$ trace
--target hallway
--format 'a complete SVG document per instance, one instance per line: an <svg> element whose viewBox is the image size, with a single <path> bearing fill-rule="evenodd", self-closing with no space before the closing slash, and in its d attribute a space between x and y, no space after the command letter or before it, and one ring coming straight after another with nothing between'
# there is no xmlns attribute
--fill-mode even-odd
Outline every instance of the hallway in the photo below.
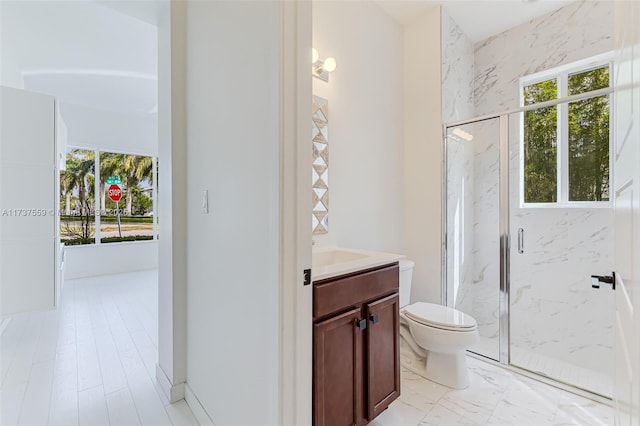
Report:
<svg viewBox="0 0 640 426"><path fill-rule="evenodd" d="M0 338L1 425L198 425L185 400L171 405L154 378L157 358L157 271L152 270L66 281L58 310L16 316L9 321Z"/></svg>

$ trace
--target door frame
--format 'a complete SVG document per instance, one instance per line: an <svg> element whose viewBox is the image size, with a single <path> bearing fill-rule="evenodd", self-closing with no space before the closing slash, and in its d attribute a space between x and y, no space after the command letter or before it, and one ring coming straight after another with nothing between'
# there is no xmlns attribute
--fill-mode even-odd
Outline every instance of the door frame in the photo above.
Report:
<svg viewBox="0 0 640 426"><path fill-rule="evenodd" d="M280 345L279 368L279 423L285 425L306 425L312 423L312 360L313 354L312 285L303 286L304 270L311 267L311 251L312 241L311 218L312 212L310 171L311 147L309 130L311 121L312 89L311 61L312 23L311 2L306 0L281 0L281 80L280 99L281 121L281 183L280 222L281 226L280 265Z"/></svg>

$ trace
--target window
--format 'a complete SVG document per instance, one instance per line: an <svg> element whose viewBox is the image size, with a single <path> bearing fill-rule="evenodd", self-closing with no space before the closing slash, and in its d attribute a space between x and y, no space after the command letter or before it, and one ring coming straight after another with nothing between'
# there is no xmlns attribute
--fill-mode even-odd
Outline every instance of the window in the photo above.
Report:
<svg viewBox="0 0 640 426"><path fill-rule="evenodd" d="M579 206L588 203L606 204L609 200L610 174L610 96L606 94L531 110L523 112L521 147L521 200L524 205L553 206ZM597 59L568 66L521 80L522 105L527 106L610 87L610 63L603 57Z"/></svg>
<svg viewBox="0 0 640 426"><path fill-rule="evenodd" d="M149 156L97 151L73 148L68 150L65 170L61 171L60 180L60 208L61 212L60 231L62 242L68 245L103 243L157 239L157 219L154 214L154 200L156 189L157 175L156 158ZM115 193L121 196L117 203L110 198L109 194L111 185L117 185ZM100 177L96 185L96 176Z"/></svg>
<svg viewBox="0 0 640 426"><path fill-rule="evenodd" d="M72 148L67 151L66 168L60 172L60 233L61 241L68 245L73 244L93 244L95 232L94 205L95 199L95 151Z"/></svg>

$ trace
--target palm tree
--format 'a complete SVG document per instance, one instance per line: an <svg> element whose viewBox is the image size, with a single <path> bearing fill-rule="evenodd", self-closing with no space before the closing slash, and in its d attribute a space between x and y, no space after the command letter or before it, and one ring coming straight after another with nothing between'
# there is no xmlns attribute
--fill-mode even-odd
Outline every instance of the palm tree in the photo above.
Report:
<svg viewBox="0 0 640 426"><path fill-rule="evenodd" d="M67 155L67 168L62 177L65 187L65 193L70 201L71 192L78 189L78 201L82 226L81 235L84 238L90 238L90 223L92 215L90 215L91 209L88 204L87 197L87 188L89 185L89 195L93 194L93 190L90 186L90 182L93 182L95 162L94 153L90 151L74 149Z"/></svg>
<svg viewBox="0 0 640 426"><path fill-rule="evenodd" d="M131 216L132 210L133 188L138 185L140 181L147 179L152 181L152 174L153 169L152 164L152 158L147 156L127 155L124 162L124 169L125 183L127 187L126 200L126 207L125 209Z"/></svg>
<svg viewBox="0 0 640 426"><path fill-rule="evenodd" d="M77 173L79 166L79 159L76 157L71 155L67 155L66 164L66 169L61 172L60 180L61 188L61 195L65 195L65 215L71 215L71 197L73 192L79 185L79 173Z"/></svg>

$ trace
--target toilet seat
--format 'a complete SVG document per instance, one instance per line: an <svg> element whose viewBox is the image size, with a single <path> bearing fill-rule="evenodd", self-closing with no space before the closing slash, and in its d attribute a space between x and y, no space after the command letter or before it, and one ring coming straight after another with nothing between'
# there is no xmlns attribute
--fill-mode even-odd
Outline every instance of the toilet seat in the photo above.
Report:
<svg viewBox="0 0 640 426"><path fill-rule="evenodd" d="M423 325L445 330L462 332L473 331L477 329L477 323L475 319L469 315L450 307L424 302L418 302L404 307L403 312L407 318Z"/></svg>

